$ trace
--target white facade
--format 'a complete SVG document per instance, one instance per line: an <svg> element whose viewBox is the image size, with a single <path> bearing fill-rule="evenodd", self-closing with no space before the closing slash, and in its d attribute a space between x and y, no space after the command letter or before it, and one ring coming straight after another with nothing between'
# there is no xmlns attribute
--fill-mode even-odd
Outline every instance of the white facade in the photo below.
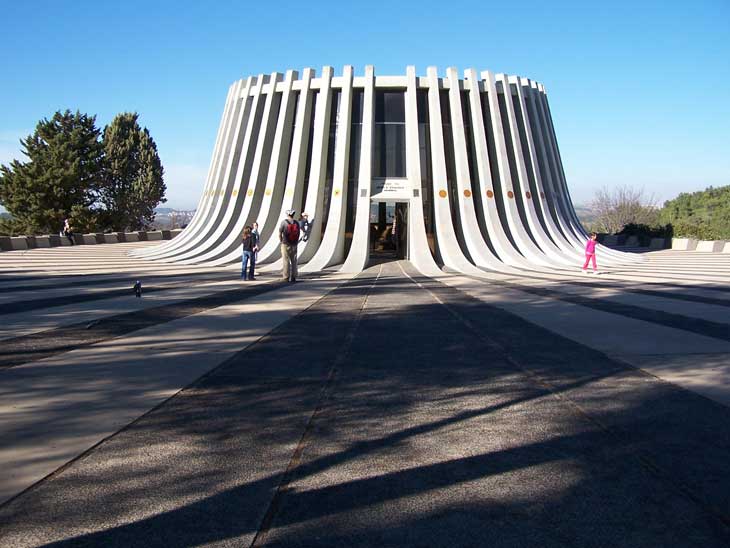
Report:
<svg viewBox="0 0 730 548"><path fill-rule="evenodd" d="M461 78L453 67L440 76L433 66L421 77L409 66L404 76L377 76L371 65L358 77L348 65L338 77L326 66L318 77L312 69L252 77L234 83L229 90L207 178L195 217L181 235L169 242L136 254L152 259L189 264L225 265L241 260L240 236L244 227L258 221L261 234L259 265L279 261L277 226L289 209L307 213L313 222L310 239L298 246L300 269L306 272L336 266L353 273L366 267L371 249L371 207L380 202L399 204L407 219L406 257L425 275L440 274L443 268L465 273L573 270L582 265L586 235L577 218L570 199L544 87L530 79L468 69ZM602 264L614 265L634 262L637 258L602 247Z"/></svg>

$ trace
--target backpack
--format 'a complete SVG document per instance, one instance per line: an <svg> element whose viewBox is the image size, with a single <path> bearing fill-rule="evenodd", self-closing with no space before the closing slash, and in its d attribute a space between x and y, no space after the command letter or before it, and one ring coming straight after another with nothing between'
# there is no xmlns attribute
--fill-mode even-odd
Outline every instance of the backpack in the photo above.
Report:
<svg viewBox="0 0 730 548"><path fill-rule="evenodd" d="M298 243L300 236L300 229L299 225L296 221L290 222L287 221L287 226L284 234L286 242L290 245L294 245Z"/></svg>

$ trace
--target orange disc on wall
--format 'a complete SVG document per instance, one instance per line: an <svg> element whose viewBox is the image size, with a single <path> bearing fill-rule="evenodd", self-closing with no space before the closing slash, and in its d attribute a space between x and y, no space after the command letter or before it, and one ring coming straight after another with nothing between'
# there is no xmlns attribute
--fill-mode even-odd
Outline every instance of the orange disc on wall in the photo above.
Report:
<svg viewBox="0 0 730 548"><path fill-rule="evenodd" d="M463 195L468 198L471 197L471 191L467 189L468 190L464 190Z"/></svg>
<svg viewBox="0 0 730 548"><path fill-rule="evenodd" d="M446 198L447 194L448 193L444 190L440 190L439 192L439 196L442 198Z"/></svg>
<svg viewBox="0 0 730 548"><path fill-rule="evenodd" d="M488 190L487 189L486 194L488 198L493 198L494 194L492 190Z"/></svg>
<svg viewBox="0 0 730 548"><path fill-rule="evenodd" d="M509 196L507 197L511 199L514 198L514 193L512 191L508 191L507 195Z"/></svg>
<svg viewBox="0 0 730 548"><path fill-rule="evenodd" d="M266 189L265 192L266 196L270 196L272 192L271 189Z"/></svg>
<svg viewBox="0 0 730 548"><path fill-rule="evenodd" d="M253 196L253 189L249 189L247 192L247 196Z"/></svg>
<svg viewBox="0 0 730 548"><path fill-rule="evenodd" d="M532 196L530 192L528 190L525 194L527 199L531 199Z"/></svg>

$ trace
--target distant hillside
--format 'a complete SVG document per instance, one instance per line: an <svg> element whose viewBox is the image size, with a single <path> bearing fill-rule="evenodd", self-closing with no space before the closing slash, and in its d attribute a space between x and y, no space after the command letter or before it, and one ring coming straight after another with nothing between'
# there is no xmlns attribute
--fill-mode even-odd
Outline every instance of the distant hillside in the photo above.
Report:
<svg viewBox="0 0 730 548"><path fill-rule="evenodd" d="M596 221L597 215L591 207L587 205L582 205L574 204L574 208L577 215L579 219L584 226L588 226L593 224Z"/></svg>
<svg viewBox="0 0 730 548"><path fill-rule="evenodd" d="M672 225L674 235L678 237L692 237L707 240L730 240L730 185L721 187L710 187L705 190L691 193L682 193L672 200L666 201L659 214L659 223Z"/></svg>

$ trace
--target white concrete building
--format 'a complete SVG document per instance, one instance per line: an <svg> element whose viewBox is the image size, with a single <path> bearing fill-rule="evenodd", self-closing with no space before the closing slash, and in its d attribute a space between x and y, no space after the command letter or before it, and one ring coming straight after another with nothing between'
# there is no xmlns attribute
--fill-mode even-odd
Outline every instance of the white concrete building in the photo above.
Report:
<svg viewBox="0 0 730 548"><path fill-rule="evenodd" d="M412 66L401 76L378 76L371 65L358 77L349 65L337 77L329 66L317 77L312 69L252 77L235 82L229 90L208 175L195 217L178 238L137 255L168 262L223 265L241 260L240 236L244 227L258 221L261 234L260 264L279 262L277 227L289 209L308 213L313 225L309 239L298 246L300 271L314 271L339 265L344 271L361 271L372 254L392 254L410 260L423 274L438 274L444 268L465 273L566 269L574 271L582 265L586 237L571 203L544 86L527 78L466 70L462 78L453 67L440 76L433 66L419 77ZM636 261L636 257L601 248L600 263L614 265Z"/></svg>

